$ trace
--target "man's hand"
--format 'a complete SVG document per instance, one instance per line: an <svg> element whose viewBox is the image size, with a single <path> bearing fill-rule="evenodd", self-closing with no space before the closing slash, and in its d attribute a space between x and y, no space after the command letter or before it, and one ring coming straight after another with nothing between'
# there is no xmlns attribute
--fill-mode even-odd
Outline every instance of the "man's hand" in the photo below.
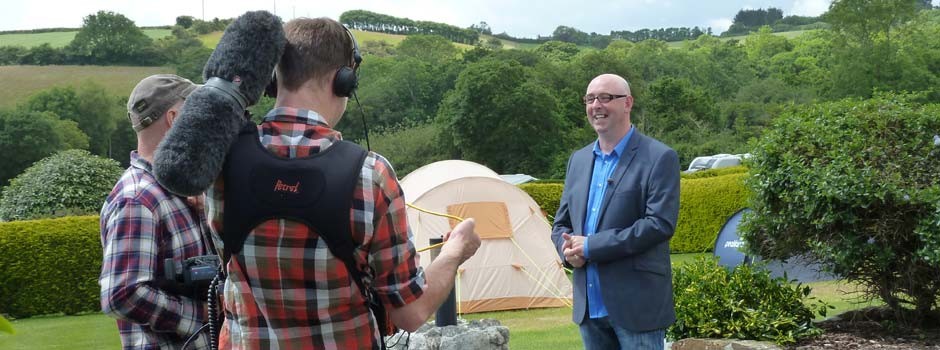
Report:
<svg viewBox="0 0 940 350"><path fill-rule="evenodd" d="M586 262L583 256L583 243L586 238L585 236L576 235L574 236L564 232L561 237L566 241L563 245L563 254L565 255L565 259L568 263L577 268L584 266Z"/></svg>
<svg viewBox="0 0 940 350"><path fill-rule="evenodd" d="M474 232L475 222L473 218L468 218L457 225L452 231L445 234L444 239L445 243L441 250L442 255L448 254L457 258L460 263L462 263L474 255L481 244L480 237Z"/></svg>

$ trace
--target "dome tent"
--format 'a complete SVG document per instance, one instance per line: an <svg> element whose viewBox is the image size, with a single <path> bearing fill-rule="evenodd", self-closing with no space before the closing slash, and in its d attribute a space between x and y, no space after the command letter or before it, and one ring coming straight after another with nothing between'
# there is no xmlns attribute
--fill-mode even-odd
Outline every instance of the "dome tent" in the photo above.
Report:
<svg viewBox="0 0 940 350"><path fill-rule="evenodd" d="M503 310L568 306L571 302L571 284L563 269L550 238L551 228L535 201L519 188L502 180L499 175L484 166L472 162L457 160L448 160L429 164L414 171L400 181L407 204L415 206L407 209L415 247L428 247L430 238L438 238L457 224L456 220L428 213L423 210L465 218L472 217L476 220L476 231L483 241L476 254L459 267L457 279L457 292L458 310L462 313L470 313ZM421 252L420 264L426 268L430 263L430 252Z"/></svg>

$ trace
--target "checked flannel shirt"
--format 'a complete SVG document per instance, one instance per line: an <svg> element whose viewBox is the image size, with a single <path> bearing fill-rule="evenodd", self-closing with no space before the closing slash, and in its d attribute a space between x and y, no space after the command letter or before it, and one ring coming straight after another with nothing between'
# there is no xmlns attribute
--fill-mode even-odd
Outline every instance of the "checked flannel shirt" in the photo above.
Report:
<svg viewBox="0 0 940 350"><path fill-rule="evenodd" d="M343 262L332 255L325 243L316 233L301 223L284 219L271 219L256 227L245 240L242 252L233 256L226 266L227 273L222 304L226 314L220 337L220 349L370 349L378 335L378 329L357 285L352 280ZM423 270L419 266L415 249L411 242L403 194L392 168L381 155L370 152L365 160L355 189L350 218L355 251L354 257L360 267L367 267L373 274L373 286L387 310L405 305L417 299L426 287ZM289 158L304 157L325 149L342 138L340 133L331 129L320 115L313 111L282 107L269 112L259 127L260 142L273 154ZM224 204L224 183L220 177L207 193L206 207L215 244L221 257L223 246L221 239Z"/></svg>
<svg viewBox="0 0 940 350"><path fill-rule="evenodd" d="M157 287L164 277L164 259L171 258L180 263L187 258L208 254L211 250L203 239L203 233L209 231L202 210L188 206L186 199L170 193L161 187L152 175L150 164L133 151L130 165L108 196L101 210L100 221L103 262L99 280L102 311L116 318L123 349L180 349L189 336L204 324L205 304L189 297L170 293ZM208 349L208 337L203 333L186 349Z"/></svg>

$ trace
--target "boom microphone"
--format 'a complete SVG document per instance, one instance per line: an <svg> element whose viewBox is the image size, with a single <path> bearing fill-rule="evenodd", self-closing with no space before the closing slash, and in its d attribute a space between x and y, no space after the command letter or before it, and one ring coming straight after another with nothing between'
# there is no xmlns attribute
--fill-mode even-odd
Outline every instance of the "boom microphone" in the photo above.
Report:
<svg viewBox="0 0 940 350"><path fill-rule="evenodd" d="M282 55L286 42L282 24L279 18L265 11L246 12L233 21L226 29L216 48L207 61L203 74L206 83L187 97L179 116L156 150L154 157L153 172L159 183L171 192L185 196L193 196L204 192L219 175L229 148L235 140L239 131L246 123L246 108L256 102L272 78L271 73Z"/></svg>

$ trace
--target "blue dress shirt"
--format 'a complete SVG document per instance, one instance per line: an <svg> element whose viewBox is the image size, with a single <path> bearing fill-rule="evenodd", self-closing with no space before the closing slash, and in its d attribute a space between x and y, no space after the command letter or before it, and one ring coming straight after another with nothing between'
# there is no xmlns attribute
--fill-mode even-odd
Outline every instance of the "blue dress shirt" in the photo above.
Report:
<svg viewBox="0 0 940 350"><path fill-rule="evenodd" d="M601 206L608 184L626 146L634 132L635 128L631 126L630 131L623 137L610 154L603 154L599 146L599 141L595 142L593 150L594 156L594 163L588 199L588 206L583 231L586 238L583 244L584 258L589 260L586 267L587 273L587 299L590 318L599 318L609 316L601 295L601 286L596 264L590 261L588 244L591 236L596 233L599 217L602 210Z"/></svg>

